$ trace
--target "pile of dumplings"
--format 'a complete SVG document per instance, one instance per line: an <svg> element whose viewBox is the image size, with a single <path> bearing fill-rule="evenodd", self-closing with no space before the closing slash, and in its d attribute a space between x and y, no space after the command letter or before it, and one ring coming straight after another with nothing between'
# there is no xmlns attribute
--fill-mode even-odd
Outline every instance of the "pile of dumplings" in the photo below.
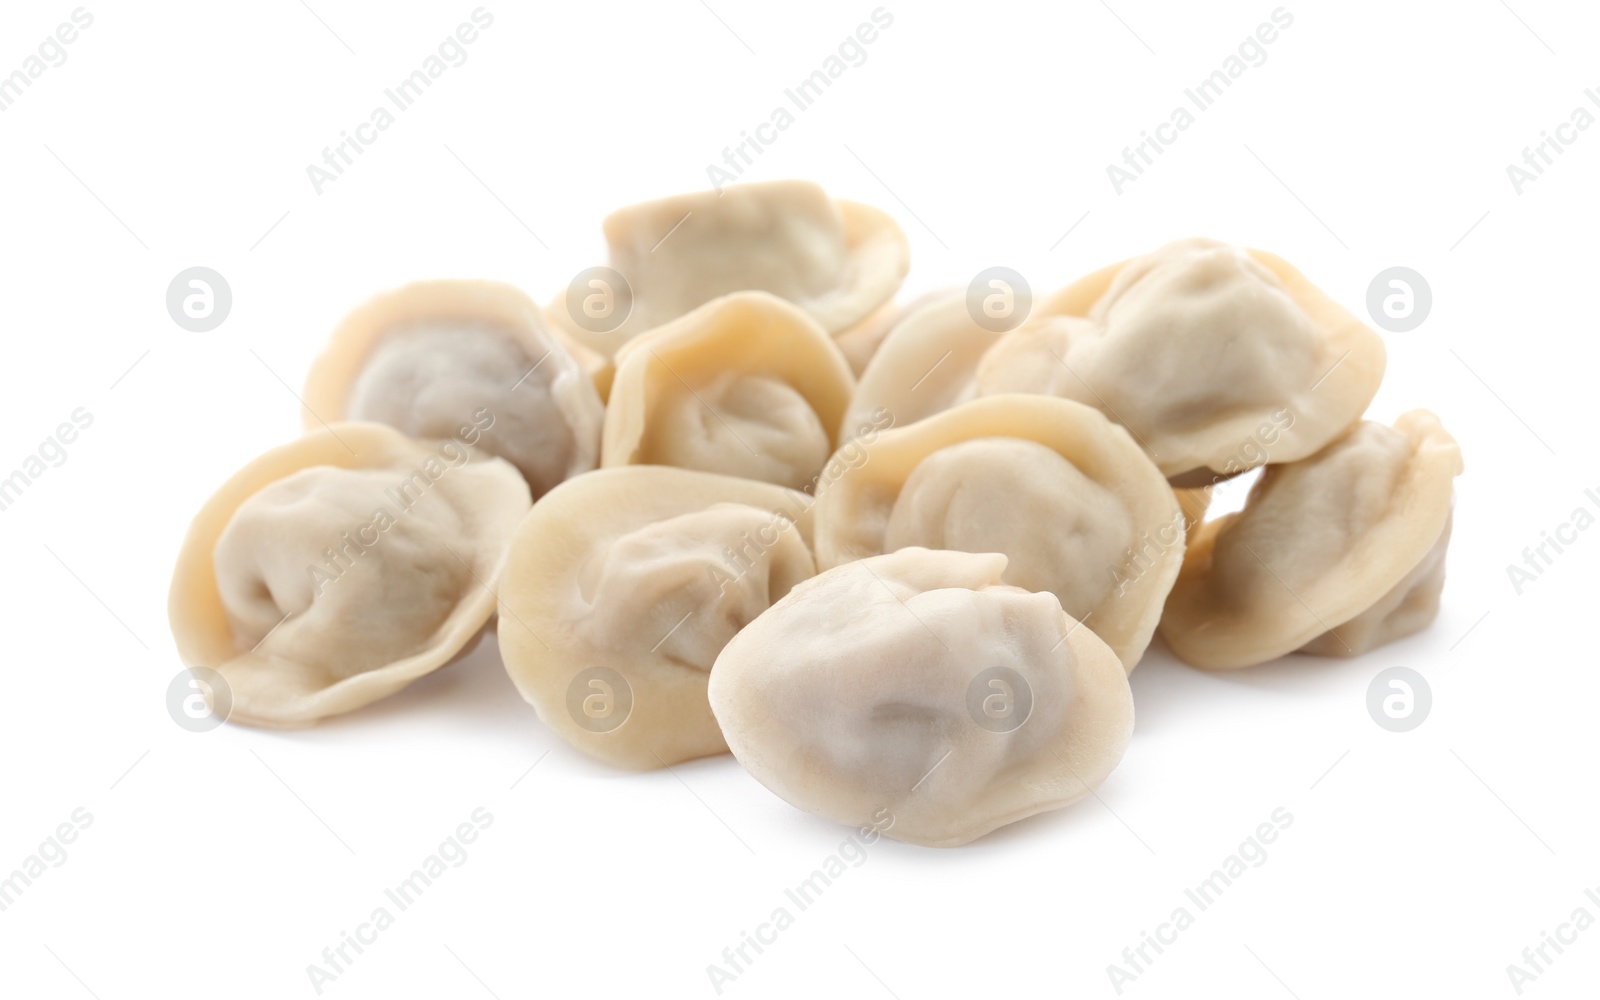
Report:
<svg viewBox="0 0 1600 1000"><path fill-rule="evenodd" d="M170 621L183 661L225 683L234 723L295 728L362 707L459 658L492 633L512 681L546 725L572 747L618 768L653 769L729 751L759 782L800 809L916 844L948 847L1087 796L1119 763L1133 731L1130 674L1159 630L1177 657L1207 671L1249 667L1293 652L1350 657L1424 628L1437 615L1460 451L1433 413L1416 409L1389 426L1362 419L1386 367L1382 339L1278 256L1203 239L1183 240L1085 276L1038 303L1021 323L1000 331L961 289L894 303L910 263L906 237L890 216L805 183L775 181L624 208L606 219L610 316L591 311L582 287L542 307L517 288L484 281L426 281L385 293L349 315L312 366L303 396L305 436L249 462L201 508L182 547L170 595ZM1242 510L1207 518L1213 484L1259 469Z"/></svg>

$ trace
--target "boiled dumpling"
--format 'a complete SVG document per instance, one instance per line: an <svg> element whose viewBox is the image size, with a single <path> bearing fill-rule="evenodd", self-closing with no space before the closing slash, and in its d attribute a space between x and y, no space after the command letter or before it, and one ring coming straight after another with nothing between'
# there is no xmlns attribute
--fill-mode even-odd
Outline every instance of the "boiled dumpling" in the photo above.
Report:
<svg viewBox="0 0 1600 1000"><path fill-rule="evenodd" d="M735 756L762 784L798 808L847 824L873 826L891 838L931 847L965 844L1005 824L1077 801L1103 782L1120 760L1130 738L1134 713L1131 692L1117 655L1089 629L1066 614L1053 596L1004 585L1005 556L910 548L833 569L801 584L727 643L711 671L710 704Z"/></svg>
<svg viewBox="0 0 1600 1000"><path fill-rule="evenodd" d="M717 299L629 344L617 357L617 372L603 425L602 466L639 464L668 465L759 480L798 489L810 487L839 441L838 429L853 388L849 367L829 337L808 316L786 301L762 292L742 292Z"/></svg>
<svg viewBox="0 0 1600 1000"><path fill-rule="evenodd" d="M673 320L715 298L743 290L767 291L797 305L831 335L841 333L866 319L892 298L909 268L909 243L893 218L870 206L830 198L820 186L800 180L738 185L643 203L616 211L603 222L612 268L624 278L631 293L631 309L621 324L607 332L594 331L573 318L566 293L551 302L551 314L572 336L608 358L634 336Z"/></svg>
<svg viewBox="0 0 1600 1000"><path fill-rule="evenodd" d="M169 615L180 655L188 665L218 671L232 692L231 721L270 727L303 726L387 696L469 649L496 610L492 587L512 532L531 504L527 484L509 463L474 450L462 439L416 442L381 424L336 424L262 455L226 482L197 515L184 542L170 592Z"/></svg>
<svg viewBox="0 0 1600 1000"><path fill-rule="evenodd" d="M824 483L818 494L816 552L821 569L911 546L1006 554L1006 583L1053 594L1072 617L1086 621L1132 671L1148 644L1184 555L1184 522L1173 490L1126 431L1089 406L1047 396L1015 395L981 398L855 444L865 450L858 467Z"/></svg>
<svg viewBox="0 0 1600 1000"><path fill-rule="evenodd" d="M413 283L375 298L345 319L307 377L305 422L308 430L322 427L322 421L359 420L385 423L419 439L450 436L465 421L483 422L478 447L511 462L527 479L536 498L564 479L596 467L603 407L594 382L574 355L589 353L550 331L539 307L515 287L486 281L433 281Z"/></svg>
<svg viewBox="0 0 1600 1000"><path fill-rule="evenodd" d="M810 550L810 497L769 484L673 468L640 466L597 471L565 483L540 500L516 533L500 593L506 614L499 628L500 647L509 675L546 724L574 748L620 767L648 770L727 750L706 698L707 675L717 654L733 635L815 570Z"/></svg>
<svg viewBox="0 0 1600 1000"><path fill-rule="evenodd" d="M887 337L904 319L943 296L944 292L928 292L907 303L889 302L862 321L835 335L835 342L848 361L858 381Z"/></svg>
<svg viewBox="0 0 1600 1000"><path fill-rule="evenodd" d="M1357 420L1375 394L1384 369L1385 351L1379 336L1319 290L1293 267L1271 254L1193 238L1091 274L1055 295L1023 326L998 342L979 368L979 393L1043 392L1094 405L1128 427L1175 486L1197 486L1271 462L1291 462L1314 453Z"/></svg>
<svg viewBox="0 0 1600 1000"><path fill-rule="evenodd" d="M856 426L880 408L892 416L894 425L902 427L970 399L977 395L976 370L979 362L1002 335L979 326L968 312L965 291L952 290L929 295L910 307L890 331L862 373L845 418L846 427Z"/></svg>
<svg viewBox="0 0 1600 1000"><path fill-rule="evenodd" d="M1267 466L1241 510L1202 524L1194 536L1162 620L1162 634L1185 662L1212 670L1246 667L1295 651L1351 657L1424 628L1437 615L1451 520L1453 478L1463 470L1459 447L1433 414L1417 409L1401 416L1392 428L1366 420L1310 458L1292 464Z"/></svg>

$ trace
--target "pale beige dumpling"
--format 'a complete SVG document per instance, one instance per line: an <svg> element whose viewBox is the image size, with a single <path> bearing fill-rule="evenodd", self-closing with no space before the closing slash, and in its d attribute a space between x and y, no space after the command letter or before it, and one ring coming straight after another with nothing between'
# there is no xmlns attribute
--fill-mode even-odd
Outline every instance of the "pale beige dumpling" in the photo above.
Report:
<svg viewBox="0 0 1600 1000"><path fill-rule="evenodd" d="M1296 651L1320 655L1353 656L1425 628L1437 615L1451 521L1453 480L1463 469L1458 446L1432 413L1418 409L1400 416L1393 428L1365 420L1312 457L1293 464L1267 466L1252 489L1243 510L1206 522L1196 531L1162 619L1161 631L1179 658L1207 670L1247 667Z"/></svg>
<svg viewBox="0 0 1600 1000"><path fill-rule="evenodd" d="M845 427L855 427L881 410L891 415L895 426L903 427L977 396L976 372L979 362L1002 335L982 327L971 318L963 290L950 290L929 295L910 307L888 333L862 373L844 420Z"/></svg>
<svg viewBox="0 0 1600 1000"><path fill-rule="evenodd" d="M573 338L609 358L633 337L675 319L713 299L744 290L767 291L796 305L833 336L866 320L895 295L909 267L909 241L891 217L873 207L829 197L820 186L806 181L789 180L738 185L642 203L617 210L603 221L611 268L622 276L632 297L629 312L621 323L603 331L574 319L566 291L550 302L550 314Z"/></svg>
<svg viewBox="0 0 1600 1000"><path fill-rule="evenodd" d="M1098 411L1073 401L1045 396L1013 395L981 398L851 445L864 453L849 471L824 481L818 494L816 552L821 569L913 546L1006 554L1006 583L1052 594L1073 618L1086 621L1132 671L1148 645L1183 557L1185 524L1174 491L1126 431Z"/></svg>
<svg viewBox="0 0 1600 1000"><path fill-rule="evenodd" d="M382 424L336 424L262 455L226 482L197 515L181 549L169 596L169 617L180 655L188 666L215 669L227 683L232 705L229 721L274 728L301 727L385 697L470 649L495 612L494 583L511 535L532 502L526 482L511 465L455 441L417 442Z"/></svg>
<svg viewBox="0 0 1600 1000"><path fill-rule="evenodd" d="M888 302L865 319L834 335L835 342L850 364L853 373L859 381L865 370L889 335L904 319L945 295L941 290L922 294L908 303Z"/></svg>
<svg viewBox="0 0 1600 1000"><path fill-rule="evenodd" d="M800 809L846 824L874 827L891 838L927 846L957 846L1027 816L1071 804L1101 784L1120 760L1131 736L1134 713L1131 691L1118 657L1094 632L1065 613L1053 596L1004 585L1005 556L910 548L830 570L802 583L728 642L711 671L710 703L734 756L766 787Z"/></svg>
<svg viewBox="0 0 1600 1000"><path fill-rule="evenodd" d="M591 353L552 332L538 306L517 288L495 282L446 280L413 283L374 298L343 320L307 377L304 420L308 431L342 419L384 423L419 439L456 437L463 426L475 426L476 446L511 462L525 476L536 498L561 481L597 466L603 407L594 378L577 357Z"/></svg>
<svg viewBox="0 0 1600 1000"><path fill-rule="evenodd" d="M1271 462L1291 462L1314 453L1357 420L1375 394L1386 363L1381 338L1277 256L1192 238L1089 275L1053 296L1026 324L997 343L978 369L979 393L1041 392L1094 405L1128 428L1176 486L1198 486Z"/></svg>
<svg viewBox="0 0 1600 1000"><path fill-rule="evenodd" d="M794 305L765 292L742 292L717 299L627 345L617 356L617 371L605 417L601 453L601 466L666 465L758 480L803 490L812 485L839 441L838 429L854 385L849 366L826 333Z"/></svg>
<svg viewBox="0 0 1600 1000"><path fill-rule="evenodd" d="M570 746L617 767L651 769L726 751L726 743L706 700L706 684L713 661L730 638L814 571L808 496L768 484L673 468L639 466L598 471L563 484L540 500L516 532L500 592L504 610L498 641L508 673L543 721Z"/></svg>

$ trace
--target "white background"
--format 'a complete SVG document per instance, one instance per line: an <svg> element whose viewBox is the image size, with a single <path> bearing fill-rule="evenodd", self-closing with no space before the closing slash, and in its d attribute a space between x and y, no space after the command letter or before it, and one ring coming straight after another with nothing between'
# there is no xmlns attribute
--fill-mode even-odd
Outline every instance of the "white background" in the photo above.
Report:
<svg viewBox="0 0 1600 1000"><path fill-rule="evenodd" d="M847 831L790 808L723 756L640 776L606 769L558 743L517 696L489 646L394 698L307 732L181 731L163 701L179 665L164 615L171 564L188 519L218 483L257 453L298 433L296 390L327 331L367 295L413 278L484 277L519 283L543 302L604 255L598 221L613 207L707 186L706 169L871 16L873 0L777 5L731 0L490 6L494 26L335 183L316 195L304 171L467 19L475 5L278 0L249 4L94 4L94 25L0 117L1 475L10 473L78 406L95 424L0 519L6 642L0 709L0 874L14 867L79 806L95 817L68 855L0 916L0 994L21 997L313 997L306 971L479 805L495 817L463 866L448 872L324 996L715 996L705 972L841 842ZM723 993L746 997L1115 996L1106 972L1279 806L1292 827L1123 994L1152 998L1512 997L1506 967L1600 888L1595 629L1600 530L1590 530L1519 596L1505 570L1600 488L1593 422L1600 127L1585 131L1545 176L1517 195L1504 169L1600 88L1600 19L1592 7L1541 0L1444 4L1290 2L1294 25L1141 179L1116 195L1104 170L1270 16L1274 3L984 2L950 14L898 0L891 28L759 160L746 179L804 177L893 213L914 247L904 298L1004 264L1045 293L1091 269L1184 235L1207 235L1280 252L1358 314L1376 272L1404 264L1431 282L1435 308L1417 331L1386 335L1390 369L1371 414L1383 421L1417 405L1439 412L1465 452L1442 615L1427 632L1354 661L1295 659L1230 675L1202 675L1155 649L1133 677L1139 724L1124 762L1095 798L946 852L880 842ZM1366 685L1393 664L1420 669L1433 686L1434 712L1414 733L1389 734L1366 715ZM218 269L234 289L233 314L213 333L186 333L165 312L166 284L194 264ZM9 3L0 14L0 74L16 68L74 7ZM1590 997L1600 974L1600 926L1582 935L1524 995Z"/></svg>

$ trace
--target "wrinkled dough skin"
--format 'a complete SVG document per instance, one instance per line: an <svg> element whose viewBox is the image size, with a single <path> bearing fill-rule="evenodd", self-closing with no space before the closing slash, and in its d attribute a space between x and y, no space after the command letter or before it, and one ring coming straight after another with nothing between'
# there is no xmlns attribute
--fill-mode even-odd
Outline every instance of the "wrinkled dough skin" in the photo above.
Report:
<svg viewBox="0 0 1600 1000"><path fill-rule="evenodd" d="M961 746L964 766L931 776L916 792L953 810L963 809L990 784L1015 783L1058 734L1070 705L1064 671L1056 670L1049 651L1060 639L1056 606L1047 596L1010 591L939 590L905 596L907 615L869 574L856 570L847 588L832 596L858 612L837 623L818 621L784 631L796 661L775 666L770 678L773 719L785 742L774 754L798 775L823 773L869 802L899 810L918 782L952 746ZM969 742L963 737L976 729L966 713L966 688L978 670L995 665L1017 670L1027 682L1034 698L1031 718L1014 732ZM848 655L842 655L829 625L851 636ZM919 617L938 634L925 631Z"/></svg>
<svg viewBox="0 0 1600 1000"><path fill-rule="evenodd" d="M578 578L580 607L573 608L576 634L587 644L619 653L656 651L674 663L699 672L708 672L718 653L738 631L815 570L811 556L791 524L779 524L772 512L741 504L727 503L638 527L594 553ZM777 535L776 542L768 547L761 538Z"/></svg>
<svg viewBox="0 0 1600 1000"><path fill-rule="evenodd" d="M1353 657L1422 630L1437 617L1445 578L1445 557L1452 528L1448 521L1445 529L1424 560L1387 594L1367 610L1310 641L1297 651L1305 654L1338 657Z"/></svg>
<svg viewBox="0 0 1600 1000"><path fill-rule="evenodd" d="M471 553L474 544L453 506L432 490L396 517L388 490L399 490L408 479L398 470L350 470L319 466L302 470L263 489L240 506L218 540L213 559L224 610L241 654L260 644L262 652L311 665L337 680L380 667L416 652L447 619L463 592L475 584L467 567L449 553ZM374 517L379 508L387 512L387 518Z"/></svg>
<svg viewBox="0 0 1600 1000"><path fill-rule="evenodd" d="M1352 543L1390 513L1396 500L1395 488L1413 453L1407 437L1387 426L1367 420L1355 428L1315 462L1270 466L1253 488L1247 506L1248 516L1239 518L1217 540L1212 556L1212 584L1242 605L1258 600L1262 591L1274 592L1286 586L1296 593L1319 580L1327 567L1335 564ZM1263 560L1277 576L1262 569Z"/></svg>
<svg viewBox="0 0 1600 1000"><path fill-rule="evenodd" d="M1195 531L1178 578L1164 608L1161 629L1176 654L1192 666L1217 670L1241 669L1297 651L1326 655L1352 656L1424 627L1437 613L1453 500L1453 480L1464 470L1458 445L1432 413L1416 409L1399 416L1392 427L1364 420L1308 459L1265 467L1241 510L1205 522Z"/></svg>
<svg viewBox="0 0 1600 1000"><path fill-rule="evenodd" d="M671 321L716 298L741 291L764 291L786 299L805 311L828 332L836 335L861 324L892 297L909 268L909 244L894 220L876 209L832 199L817 185L795 180L730 185L721 189L657 200L620 209L603 221L611 265L625 277L633 291L633 309L620 328L607 336L586 338L609 355L632 337Z"/></svg>
<svg viewBox="0 0 1600 1000"><path fill-rule="evenodd" d="M1090 316L1104 325L1104 336L1085 340L1066 358L1090 385L1071 379L1059 383L1081 401L1095 405L1096 393L1135 430L1144 436L1243 408L1276 405L1304 389L1317 378L1318 336L1310 321L1273 274L1236 247L1186 240L1126 266Z"/></svg>
<svg viewBox="0 0 1600 1000"><path fill-rule="evenodd" d="M677 219L653 218L654 204L621 210L606 221L613 263L633 284L640 316L629 318L629 329L644 330L668 321L720 296L750 289L769 291L798 304L828 293L835 285L846 261L845 237L837 208L820 189L809 186L782 187L788 197L764 198L757 188L746 188ZM677 225L670 241L663 244L662 235Z"/></svg>
<svg viewBox="0 0 1600 1000"><path fill-rule="evenodd" d="M1036 442L1012 438L981 438L944 447L919 463L900 492L886 525L885 548L890 551L911 546L972 552L1000 552L1009 557L1004 582L1031 591L1050 591L1069 614L1080 620L1104 600L1117 580L1111 568L1121 566L1131 546L1133 526L1127 509L1114 493L1092 480L1054 450Z"/></svg>
<svg viewBox="0 0 1600 1000"><path fill-rule="evenodd" d="M577 448L573 429L552 392L551 380L560 370L558 366L538 364L511 336L489 325L468 323L458 325L432 324L396 328L384 336L367 361L351 389L348 403L350 419L383 422L417 438L444 439L455 436L462 425L472 423L477 412L486 409L493 419L477 443L479 448L510 461L527 479L536 498L566 478Z"/></svg>
<svg viewBox="0 0 1600 1000"><path fill-rule="evenodd" d="M708 700L709 670L726 641L815 571L808 497L770 484L660 465L625 465L576 476L544 497L521 522L512 540L501 579L502 623L498 637L506 672L549 729L571 747L614 767L653 770L728 750ZM619 712L592 712L582 695L599 683L618 695Z"/></svg>
<svg viewBox="0 0 1600 1000"><path fill-rule="evenodd" d="M829 436L817 414L801 394L780 379L724 372L691 392L682 387L661 404L641 443L638 461L644 464L662 464L764 481L801 490L813 481L830 454Z"/></svg>
<svg viewBox="0 0 1600 1000"><path fill-rule="evenodd" d="M1003 585L1004 556L911 548L834 568L802 584L730 641L712 669L709 697L732 751L759 781L797 807L849 824L873 824L894 839L932 847L964 844L1006 823L1075 801L1103 780L1120 759L1132 729L1132 700L1120 661L1104 643L1064 614L1052 596ZM982 722L989 696L1020 713L999 728ZM985 672L996 667L1011 671L998 686Z"/></svg>
<svg viewBox="0 0 1600 1000"><path fill-rule="evenodd" d="M1051 650L1061 639L1061 612L1051 596L989 586L981 592L956 586L922 592L890 576L875 576L860 562L827 572L827 589L812 586L813 598L763 621L760 644L777 655L762 664L760 746L752 748L763 766L780 772L790 790L807 787L809 774L825 775L828 788L851 804L850 812L868 817L887 805L904 825L920 810L948 811L959 817L993 787L1020 787L1028 766L1052 765L1048 751L1069 711L1068 665ZM995 734L980 730L966 713L966 692L975 674L987 667L1011 667L1024 677L1035 699L1029 719L1013 733ZM952 746L961 751L950 770L933 768ZM976 563L994 556L938 553Z"/></svg>

